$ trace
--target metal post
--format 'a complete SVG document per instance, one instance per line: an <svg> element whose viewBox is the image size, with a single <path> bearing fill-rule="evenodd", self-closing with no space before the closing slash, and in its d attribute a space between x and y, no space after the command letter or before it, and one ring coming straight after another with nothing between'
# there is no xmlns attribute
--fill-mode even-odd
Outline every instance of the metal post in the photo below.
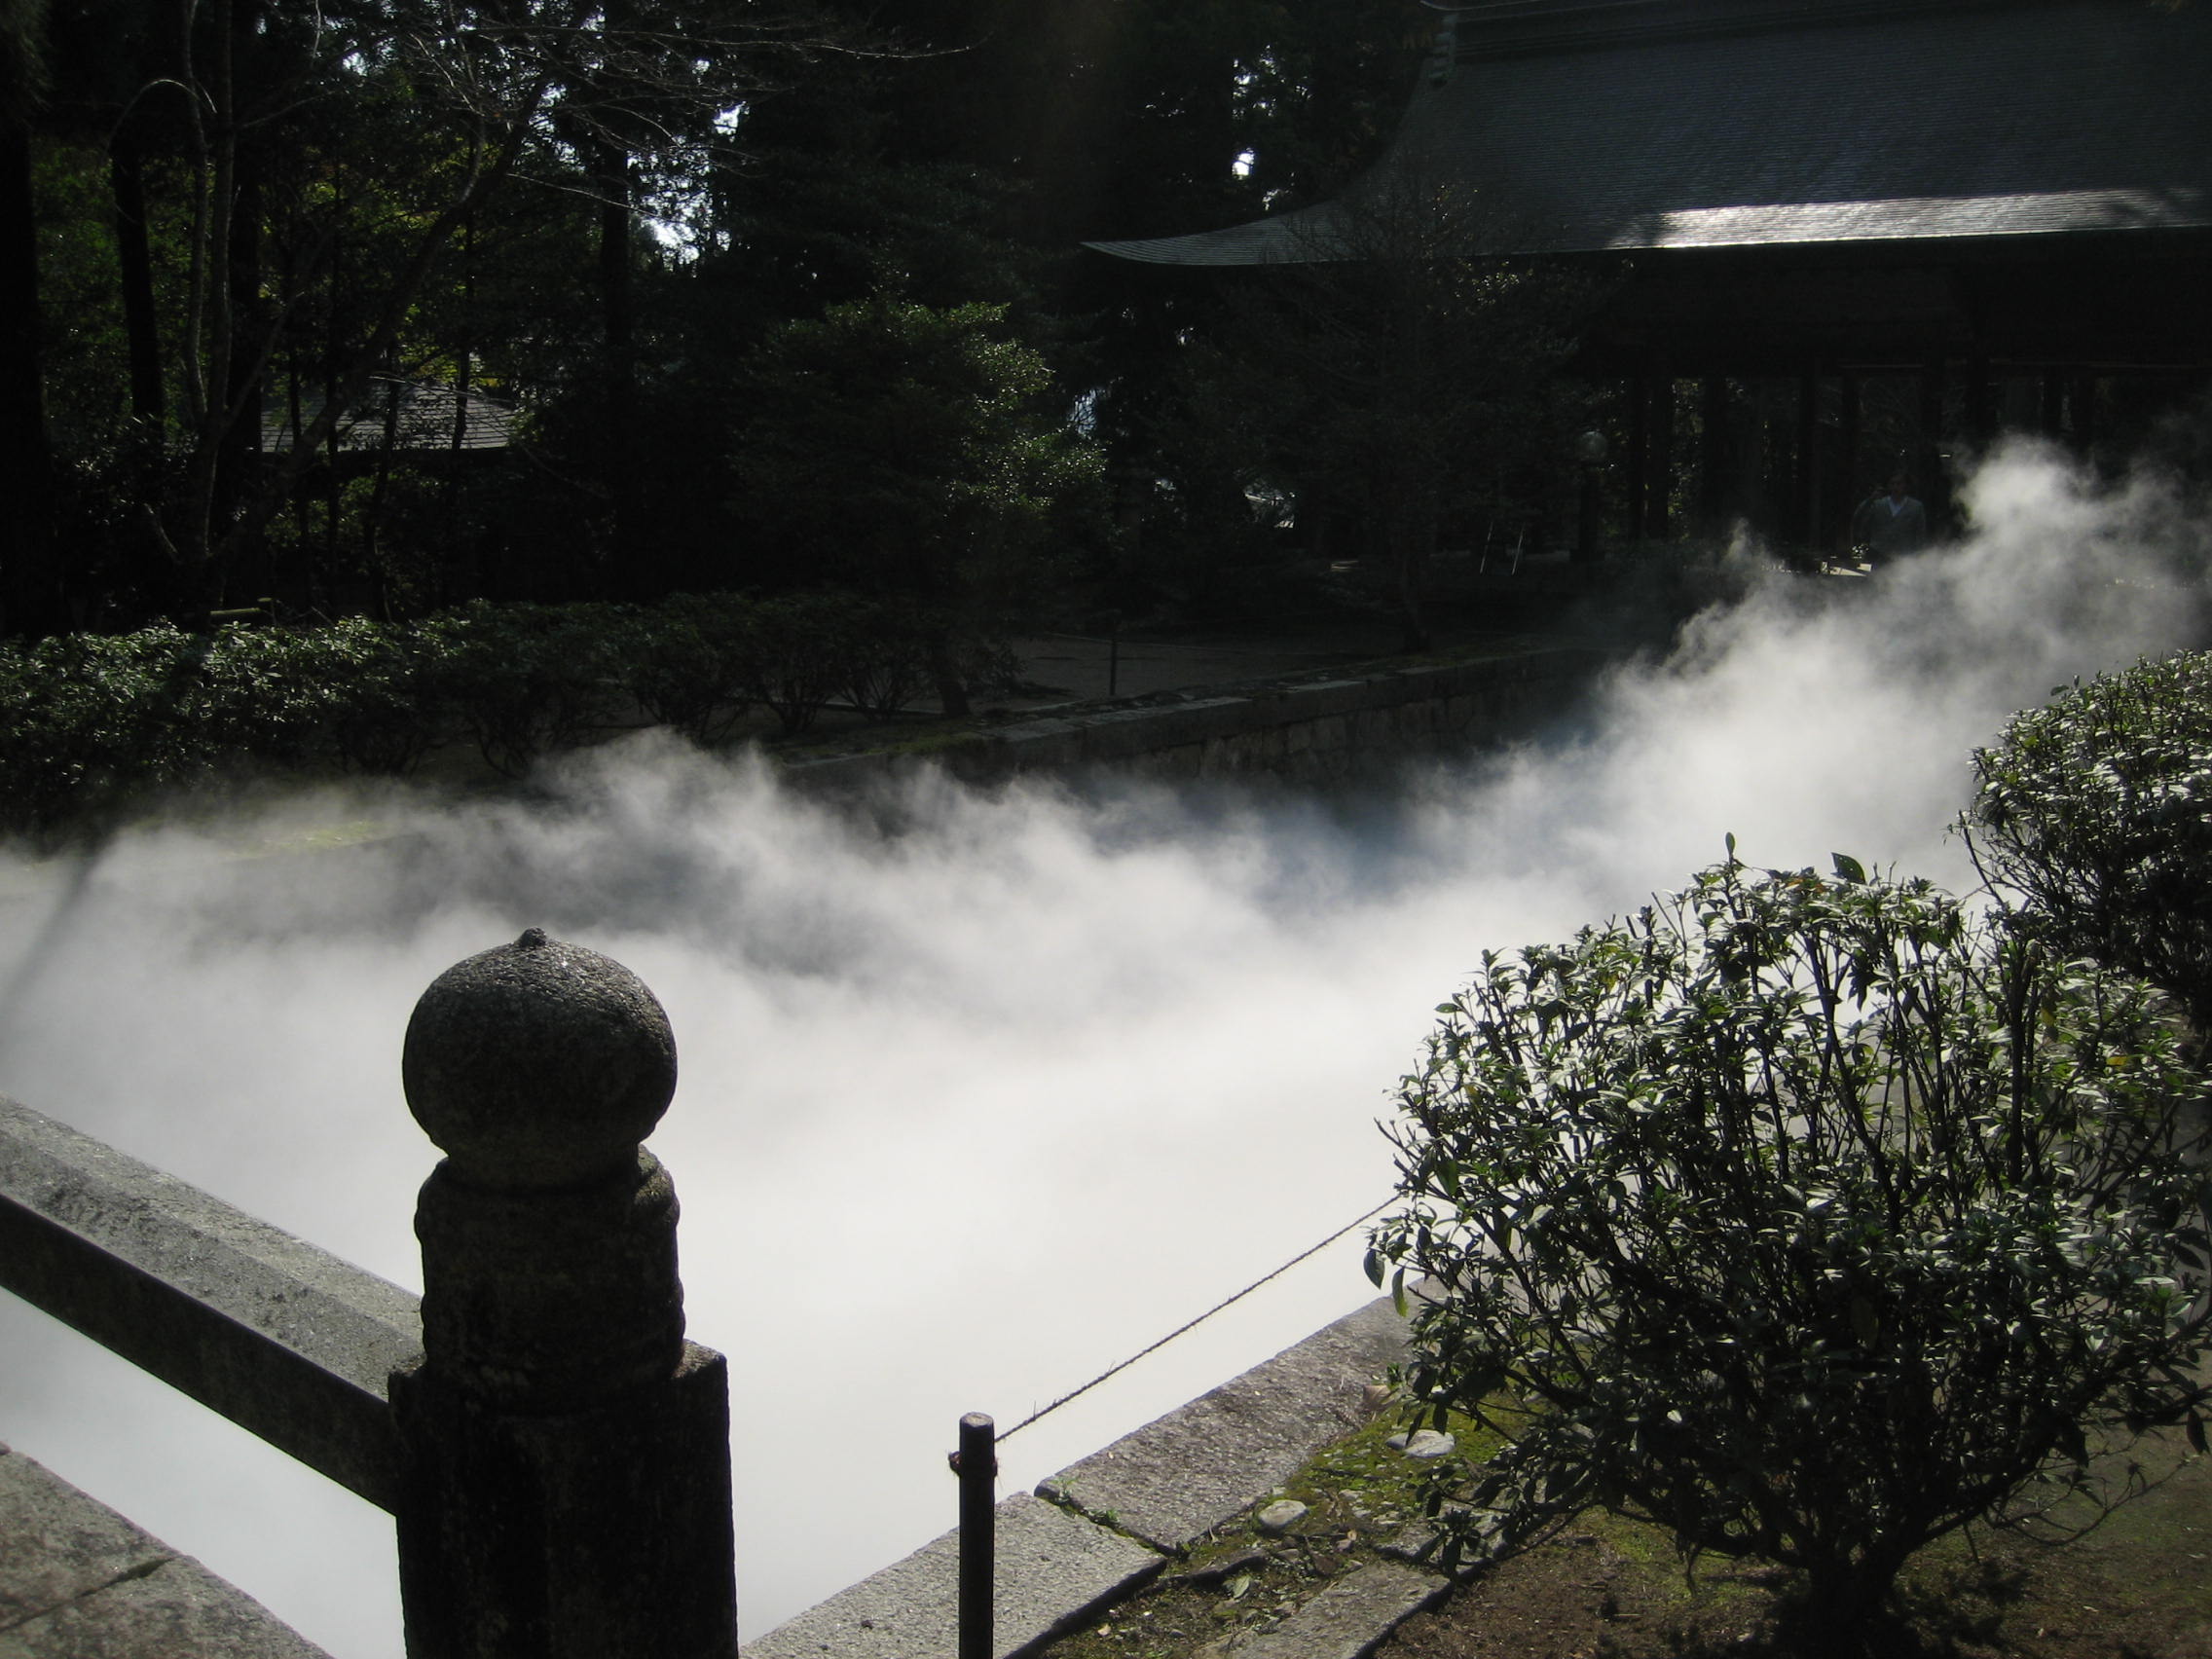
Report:
<svg viewBox="0 0 2212 1659"><path fill-rule="evenodd" d="M995 1480L997 1472L994 1419L986 1414L969 1413L960 1419L955 1468L959 1478L958 1659L993 1659L995 1543Z"/></svg>
<svg viewBox="0 0 2212 1659"><path fill-rule="evenodd" d="M402 1070L410 1109L447 1156L421 1190L416 1225L424 1261L423 1362L391 1374L389 1399L402 1449L396 1530L410 1659L732 1659L736 1652L726 1369L722 1356L685 1342L676 1256L676 1198L666 1170L639 1145L667 1107L677 1079L673 1034L653 994L620 964L535 930L451 968L424 992L408 1026Z"/></svg>

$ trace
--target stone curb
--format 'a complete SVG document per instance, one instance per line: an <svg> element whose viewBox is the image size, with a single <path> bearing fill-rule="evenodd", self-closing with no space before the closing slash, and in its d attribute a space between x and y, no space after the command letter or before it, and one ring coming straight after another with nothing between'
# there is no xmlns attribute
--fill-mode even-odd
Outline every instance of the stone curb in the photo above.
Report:
<svg viewBox="0 0 2212 1659"><path fill-rule="evenodd" d="M1165 1565L1163 1556L1139 1543L1023 1493L996 1505L994 1652L1004 1658L1030 1652L1148 1581ZM744 1646L745 1659L950 1659L957 1651L958 1532L952 1531Z"/></svg>
<svg viewBox="0 0 2212 1659"><path fill-rule="evenodd" d="M1231 1381L1041 1482L1039 1495L1110 1523L1163 1551L1180 1551L1296 1473L1322 1447L1368 1420L1364 1389L1405 1354L1405 1326L1387 1298L1381 1298Z"/></svg>
<svg viewBox="0 0 2212 1659"><path fill-rule="evenodd" d="M1281 1623L1269 1631L1234 1635L1201 1650L1200 1659L1364 1659L1407 1618L1440 1601L1452 1587L1444 1578L1407 1567L1384 1563L1366 1567L1329 1585Z"/></svg>
<svg viewBox="0 0 2212 1659"><path fill-rule="evenodd" d="M1519 724L1537 706L1554 706L1563 687L1576 695L1614 653L1586 645L1557 645L1465 662L1384 668L1350 678L1340 672L1201 690L1178 697L1045 713L966 734L960 741L921 756L870 751L790 761L784 773L811 785L857 786L929 760L971 780L995 779L1034 770L1061 770L1151 760L1182 751L1201 756L1197 769L1208 773L1221 746L1301 729L1327 734L1329 742L1291 746L1361 749L1365 721L1381 721L1408 704L1431 704L1450 713L1446 727L1496 735ZM1429 742L1446 733L1441 728L1426 733Z"/></svg>
<svg viewBox="0 0 2212 1659"><path fill-rule="evenodd" d="M1017 1659L1071 1632L1161 1572L1170 1556L1267 1496L1324 1447L1367 1419L1366 1387L1406 1352L1406 1325L1385 1296L1124 1438L998 1505L996 1655ZM744 1646L747 1659L950 1659L955 1651L957 1531L949 1533ZM1378 1563L1332 1584L1272 1632L1242 1639L1235 1659L1361 1659L1408 1616L1439 1599L1450 1587L1442 1577L1411 1567Z"/></svg>

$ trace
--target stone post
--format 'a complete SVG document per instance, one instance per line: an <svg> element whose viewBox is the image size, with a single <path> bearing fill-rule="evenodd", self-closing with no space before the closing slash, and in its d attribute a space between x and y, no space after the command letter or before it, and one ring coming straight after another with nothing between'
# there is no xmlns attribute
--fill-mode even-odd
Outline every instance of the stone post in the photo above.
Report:
<svg viewBox="0 0 2212 1659"><path fill-rule="evenodd" d="M736 1653L726 1370L721 1355L685 1342L676 1253L677 1201L666 1170L640 1146L673 1097L677 1057L666 1015L647 988L622 965L536 931L458 964L434 981L417 1005L406 1035L402 1074L411 1111L446 1156L421 1191L416 1225L424 1257L424 1359L390 1378L390 1404L403 1445L397 1548L410 1659L725 1659Z"/></svg>

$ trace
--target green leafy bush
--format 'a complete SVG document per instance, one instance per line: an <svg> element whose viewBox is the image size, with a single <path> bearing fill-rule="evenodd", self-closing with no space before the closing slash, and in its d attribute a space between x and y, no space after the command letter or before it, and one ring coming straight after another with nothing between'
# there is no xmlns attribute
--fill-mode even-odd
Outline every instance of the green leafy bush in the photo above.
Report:
<svg viewBox="0 0 2212 1659"><path fill-rule="evenodd" d="M753 602L741 595L673 595L648 610L631 612L619 634L617 673L622 686L652 720L671 726L703 745L724 738L749 705L748 671L753 641Z"/></svg>
<svg viewBox="0 0 2212 1659"><path fill-rule="evenodd" d="M42 831L70 816L89 824L103 822L133 794L149 788L194 782L204 776L219 753L216 733L192 718L192 704L203 700L200 680L208 642L163 625L121 636L72 635L48 638L25 649L11 646L5 662L7 718L0 729L0 793L9 828Z"/></svg>
<svg viewBox="0 0 2212 1659"><path fill-rule="evenodd" d="M879 719L897 714L929 682L930 669L927 642L932 634L944 635L951 631L949 620L929 615L917 606L854 599L849 601L842 630L840 689L856 709Z"/></svg>
<svg viewBox="0 0 2212 1659"><path fill-rule="evenodd" d="M212 766L236 765L248 757L258 765L288 769L313 765L327 751L327 735L334 719L359 700L363 691L336 671L329 629L253 628L233 625L198 640L182 655L192 672L180 678L175 706L180 725L189 728Z"/></svg>
<svg viewBox="0 0 2212 1659"><path fill-rule="evenodd" d="M1974 753L1975 795L1962 822L1985 876L2024 902L2026 917L2057 946L2147 977L2185 1005L2200 1034L2212 1031L2212 653L2171 656L2062 690L2048 706L2016 716L1995 745Z"/></svg>
<svg viewBox="0 0 2212 1659"><path fill-rule="evenodd" d="M614 609L600 606L492 605L477 602L419 624L422 693L448 710L490 766L507 777L520 777L542 755L574 746L589 730L611 723L623 709Z"/></svg>
<svg viewBox="0 0 2212 1659"><path fill-rule="evenodd" d="M806 731L843 683L849 681L855 646L852 612L835 595L795 593L761 602L752 610L746 645L746 685L755 699L775 713L786 735Z"/></svg>
<svg viewBox="0 0 2212 1659"><path fill-rule="evenodd" d="M325 732L333 757L344 770L399 777L411 772L428 751L447 738L452 714L439 697L437 678L430 663L435 647L418 630L349 617L315 631L319 659L312 669L342 689Z"/></svg>
<svg viewBox="0 0 2212 1659"><path fill-rule="evenodd" d="M927 676L928 641L944 636L943 620L917 607L822 591L763 601L736 595L678 595L651 607L474 604L409 625L350 618L308 628L232 626L210 635L190 635L165 624L124 635L56 636L28 647L0 642L0 830L38 834L95 828L159 789L199 786L248 770L338 770L403 776L439 745L465 739L499 773L519 777L538 758L642 714L706 744L725 739L752 701L769 706L790 733L804 730L839 692L875 716L901 708ZM999 648L972 642L964 667L979 676Z"/></svg>
<svg viewBox="0 0 2212 1659"><path fill-rule="evenodd" d="M2073 1504L2116 1498L2090 1468L2096 1449L2153 1422L2194 1421L2205 1389L2190 1373L2204 1350L2202 1166L2191 1140L2206 1095L2149 988L2009 933L1924 883L1872 879L1839 857L1837 877L1749 870L1732 852L1672 900L1557 946L1490 955L1430 1038L1424 1068L1402 1082L1395 1142L1406 1206L1375 1233L1370 1273L1421 1278L1408 1388L1424 1410L1471 1415L1507 1443L1487 1465L1440 1468L1432 1490L1452 1554L1508 1548L1593 1505L1670 1528L1685 1552L1759 1559L1796 1568L1806 1634L1862 1632L1914 1550L1978 1519L2058 1524Z"/></svg>

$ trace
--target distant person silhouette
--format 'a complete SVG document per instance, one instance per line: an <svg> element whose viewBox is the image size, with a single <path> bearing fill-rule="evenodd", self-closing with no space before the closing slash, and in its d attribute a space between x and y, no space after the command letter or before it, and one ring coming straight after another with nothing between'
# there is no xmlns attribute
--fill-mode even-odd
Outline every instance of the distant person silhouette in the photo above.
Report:
<svg viewBox="0 0 2212 1659"><path fill-rule="evenodd" d="M1855 512L1852 523L1853 545L1866 548L1870 563L1877 566L1924 547L1929 537L1928 518L1922 501L1908 494L1906 476L1900 472L1891 475L1886 490L1869 497Z"/></svg>

